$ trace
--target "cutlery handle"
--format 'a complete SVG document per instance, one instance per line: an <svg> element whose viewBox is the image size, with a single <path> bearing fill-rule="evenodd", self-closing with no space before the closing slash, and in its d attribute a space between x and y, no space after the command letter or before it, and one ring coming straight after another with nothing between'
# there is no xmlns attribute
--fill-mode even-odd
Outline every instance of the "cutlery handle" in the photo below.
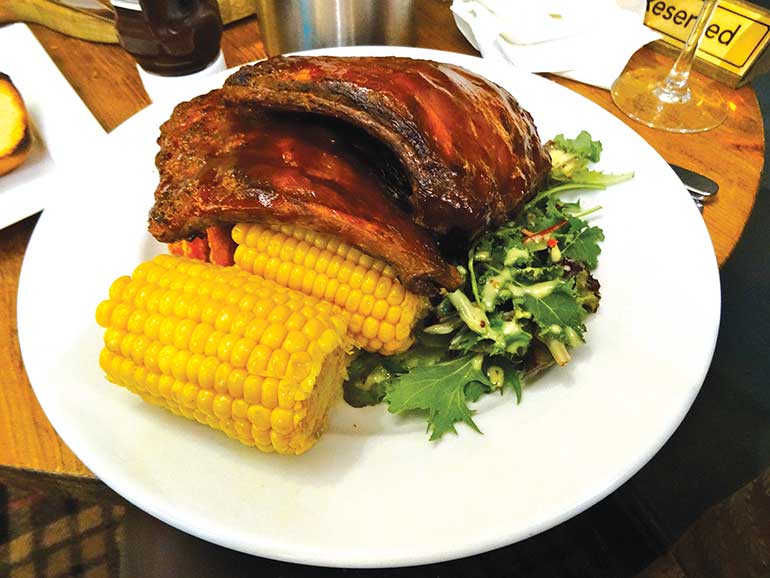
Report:
<svg viewBox="0 0 770 578"><path fill-rule="evenodd" d="M703 175L676 165L670 164L671 167L689 191L703 197L711 197L717 194L719 187L717 183L711 179Z"/></svg>

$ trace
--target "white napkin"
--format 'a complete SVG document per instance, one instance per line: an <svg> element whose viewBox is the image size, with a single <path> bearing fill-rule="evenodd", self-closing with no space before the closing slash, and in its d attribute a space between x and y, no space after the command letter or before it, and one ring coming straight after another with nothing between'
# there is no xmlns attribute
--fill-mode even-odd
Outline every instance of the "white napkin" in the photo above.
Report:
<svg viewBox="0 0 770 578"><path fill-rule="evenodd" d="M607 89L620 74L634 52L647 43L660 38L660 34L644 25L645 0L513 0L454 0L451 8L458 28L483 57L503 61L530 72L548 72Z"/></svg>

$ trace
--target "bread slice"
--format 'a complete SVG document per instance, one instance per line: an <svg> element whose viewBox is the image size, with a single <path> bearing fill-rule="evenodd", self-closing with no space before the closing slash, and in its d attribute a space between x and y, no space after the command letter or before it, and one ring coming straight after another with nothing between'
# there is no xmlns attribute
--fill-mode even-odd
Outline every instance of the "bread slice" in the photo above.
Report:
<svg viewBox="0 0 770 578"><path fill-rule="evenodd" d="M23 163L29 154L31 147L31 140L27 112L22 97L7 75L0 73L0 175L6 174Z"/></svg>

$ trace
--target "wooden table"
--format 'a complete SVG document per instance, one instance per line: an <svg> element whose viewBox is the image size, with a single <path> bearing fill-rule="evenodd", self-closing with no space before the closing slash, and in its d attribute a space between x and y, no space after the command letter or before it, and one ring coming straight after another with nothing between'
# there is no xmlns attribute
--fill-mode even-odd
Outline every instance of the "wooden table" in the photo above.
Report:
<svg viewBox="0 0 770 578"><path fill-rule="evenodd" d="M22 257L38 217L31 217L0 232L0 335L6 344L0 351L0 482L59 489L80 497L114 501L121 500L83 465L56 434L37 403L23 367L17 336L16 313L16 294ZM558 82L589 98L631 125L668 161L699 171L715 179L720 185L719 199L705 208L704 216L720 265L726 260L739 238L754 203L764 156L763 126L755 95L749 86L729 93L730 116L724 124L711 132L693 135L678 135L652 130L630 121L615 109L607 91L553 76ZM105 129L110 131L149 103L131 58L118 46L92 44L70 38L34 25L31 29L66 77ZM473 54L478 54L455 27L447 3L434 0L425 0L417 4L416 46ZM265 57L256 20L252 18L229 27L223 38L223 50L229 67ZM634 55L630 67L666 58L646 48Z"/></svg>

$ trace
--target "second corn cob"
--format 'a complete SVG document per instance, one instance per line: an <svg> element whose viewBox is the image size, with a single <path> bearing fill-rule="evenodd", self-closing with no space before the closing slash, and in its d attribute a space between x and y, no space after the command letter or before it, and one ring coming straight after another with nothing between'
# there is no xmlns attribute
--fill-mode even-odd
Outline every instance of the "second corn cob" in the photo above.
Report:
<svg viewBox="0 0 770 578"><path fill-rule="evenodd" d="M291 454L303 453L313 445L322 431L328 407L339 397L347 363L346 342L347 321L331 305L230 267L221 267L171 255L162 255L137 267L132 276L116 279L110 290L110 298L99 305L96 315L98 323L106 328L100 363L108 379L175 413L210 426L260 450Z"/></svg>
<svg viewBox="0 0 770 578"><path fill-rule="evenodd" d="M391 267L330 236L292 225L268 225L256 223L239 223L232 229L232 237L237 245L234 260L237 267L274 281L282 286L294 289L336 305L346 312L349 318L349 331L355 345L367 350L388 355L407 350L413 342L412 329L427 305L425 298L412 294L401 285Z"/></svg>

